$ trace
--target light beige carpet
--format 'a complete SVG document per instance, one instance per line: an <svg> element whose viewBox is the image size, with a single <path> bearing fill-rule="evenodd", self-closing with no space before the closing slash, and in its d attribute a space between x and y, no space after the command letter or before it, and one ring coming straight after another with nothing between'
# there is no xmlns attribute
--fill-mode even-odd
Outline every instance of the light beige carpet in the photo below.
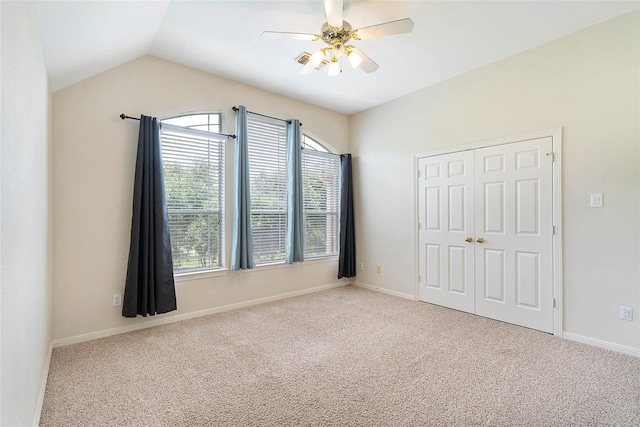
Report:
<svg viewBox="0 0 640 427"><path fill-rule="evenodd" d="M478 426L640 426L640 359L561 339L554 336L423 303L406 300L349 286L327 291L55 349L53 353L41 419L41 426Z"/></svg>

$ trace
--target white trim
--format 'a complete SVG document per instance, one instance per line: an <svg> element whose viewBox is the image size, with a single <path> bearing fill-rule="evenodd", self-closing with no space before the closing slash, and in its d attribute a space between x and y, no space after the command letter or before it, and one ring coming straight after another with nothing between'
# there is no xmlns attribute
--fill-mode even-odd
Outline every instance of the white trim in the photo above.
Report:
<svg viewBox="0 0 640 427"><path fill-rule="evenodd" d="M353 282L352 285L363 288L394 296L411 300L417 300L416 296L409 293L404 293L378 286L371 285L360 282Z"/></svg>
<svg viewBox="0 0 640 427"><path fill-rule="evenodd" d="M348 282L340 282L297 291L260 298L208 309L166 317L162 317L128 326L115 328L54 340L52 344L54 348L83 342L148 328L213 314L261 304L317 292L348 285Z"/></svg>
<svg viewBox="0 0 640 427"><path fill-rule="evenodd" d="M223 142L228 139L231 139L228 135L215 132L207 131L175 125L167 123L161 123L161 131L184 134L197 137L211 139L216 140L219 142ZM179 117L185 117L184 115Z"/></svg>
<svg viewBox="0 0 640 427"><path fill-rule="evenodd" d="M339 260L339 256L334 254L334 255L311 257L310 257L302 261L302 265L311 264L325 263L332 262L338 262Z"/></svg>
<svg viewBox="0 0 640 427"><path fill-rule="evenodd" d="M562 187L562 128L558 128L550 131L552 139L552 145L554 160L552 168L552 176L553 194L552 206L553 223L555 230L552 246L553 257L554 287L554 298L556 302L554 312L554 335L561 337L563 336L563 262L562 253L563 255L562 245L563 240Z"/></svg>
<svg viewBox="0 0 640 427"><path fill-rule="evenodd" d="M40 392L39 392L37 404L32 425L36 427L40 426L40 421L46 388L50 366L53 348L53 343L49 343L48 354L45 362L41 381Z"/></svg>
<svg viewBox="0 0 640 427"><path fill-rule="evenodd" d="M553 296L556 301L554 309L554 335L563 337L563 316L562 245L562 197L561 193L562 185L561 179L562 175L561 171L562 161L562 127L549 129L517 135L482 141L470 144L418 153L413 156L414 172L414 224L416 228L414 246L415 299L419 300L419 285L418 281L419 267L419 231L417 227L418 220L417 205L419 187L418 182L418 163L421 158L472 150L536 139L551 137L554 160L552 168L553 203L552 212L555 231L552 244L553 282Z"/></svg>
<svg viewBox="0 0 640 427"><path fill-rule="evenodd" d="M334 262L338 262L339 258L338 255L331 255L327 256L322 256L314 257L306 259L301 262L295 262L291 264L287 264L284 260L278 261L262 264L257 264L253 269L227 270L238 274L245 274L268 270L283 268L293 268L299 265L308 265L322 263Z"/></svg>
<svg viewBox="0 0 640 427"><path fill-rule="evenodd" d="M174 273L175 283L185 282L186 281L207 279L211 278L224 276L228 274L230 270L223 268L208 270L186 272L180 273Z"/></svg>
<svg viewBox="0 0 640 427"><path fill-rule="evenodd" d="M640 349L632 347L622 345L606 341L588 337L568 332L564 332L562 336L565 339L613 351L629 355L631 356L640 357Z"/></svg>
<svg viewBox="0 0 640 427"><path fill-rule="evenodd" d="M420 268L419 264L420 236L420 231L418 226L420 219L418 210L419 208L419 181L420 177L419 164L419 156L415 155L413 158L413 184L414 188L413 207L414 247L414 285L415 283L414 292L414 299L419 301L420 289Z"/></svg>
<svg viewBox="0 0 640 427"><path fill-rule="evenodd" d="M417 158L428 157L458 152L478 149L487 147L507 144L541 138L552 137L561 133L562 129L561 127L510 136L480 141L474 143L427 151L428 152L421 152L414 155Z"/></svg>

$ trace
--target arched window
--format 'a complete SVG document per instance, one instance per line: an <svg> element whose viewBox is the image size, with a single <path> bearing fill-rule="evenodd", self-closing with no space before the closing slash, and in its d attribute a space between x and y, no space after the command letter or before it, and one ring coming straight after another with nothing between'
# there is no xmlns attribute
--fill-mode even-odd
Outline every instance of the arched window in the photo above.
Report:
<svg viewBox="0 0 640 427"><path fill-rule="evenodd" d="M224 214L224 143L227 137L220 134L221 126L221 113L206 113L180 116L162 120L161 141L165 178L165 188L168 210L174 273L180 273L221 268L223 264Z"/></svg>
<svg viewBox="0 0 640 427"><path fill-rule="evenodd" d="M303 206L305 243L304 248L305 259L316 257L334 256L338 254L339 241L340 179L340 155L331 152L323 144L307 135L303 134L302 141Z"/></svg>

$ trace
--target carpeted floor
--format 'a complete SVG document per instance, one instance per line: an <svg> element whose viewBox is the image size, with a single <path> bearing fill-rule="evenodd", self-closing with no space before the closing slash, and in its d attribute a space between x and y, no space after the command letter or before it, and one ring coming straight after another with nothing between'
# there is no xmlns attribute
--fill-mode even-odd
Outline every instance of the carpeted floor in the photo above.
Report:
<svg viewBox="0 0 640 427"><path fill-rule="evenodd" d="M640 359L569 341L535 331L423 303L406 300L355 287L345 287L54 349L41 418L41 426L604 426L640 426Z"/></svg>

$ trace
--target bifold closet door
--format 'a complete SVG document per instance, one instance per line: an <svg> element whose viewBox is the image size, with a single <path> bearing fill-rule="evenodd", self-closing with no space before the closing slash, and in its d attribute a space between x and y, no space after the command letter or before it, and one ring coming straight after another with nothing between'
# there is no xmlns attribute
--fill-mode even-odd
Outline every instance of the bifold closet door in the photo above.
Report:
<svg viewBox="0 0 640 427"><path fill-rule="evenodd" d="M420 300L547 332L553 332L553 264L552 251L553 225L552 221L553 177L552 138L548 137L422 158L418 159L419 295Z"/></svg>

